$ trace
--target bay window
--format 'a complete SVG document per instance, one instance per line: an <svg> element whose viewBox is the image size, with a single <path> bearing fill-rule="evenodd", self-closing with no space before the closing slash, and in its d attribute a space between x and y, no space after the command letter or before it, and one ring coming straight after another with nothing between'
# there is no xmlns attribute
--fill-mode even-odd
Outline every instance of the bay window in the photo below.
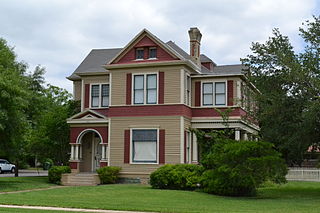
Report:
<svg viewBox="0 0 320 213"><path fill-rule="evenodd" d="M224 82L204 82L202 85L202 105L205 106L217 106L221 105L222 106L226 105L226 83Z"/></svg>
<svg viewBox="0 0 320 213"><path fill-rule="evenodd" d="M136 129L132 130L132 162L135 163L157 163L157 156L158 130L156 129Z"/></svg>

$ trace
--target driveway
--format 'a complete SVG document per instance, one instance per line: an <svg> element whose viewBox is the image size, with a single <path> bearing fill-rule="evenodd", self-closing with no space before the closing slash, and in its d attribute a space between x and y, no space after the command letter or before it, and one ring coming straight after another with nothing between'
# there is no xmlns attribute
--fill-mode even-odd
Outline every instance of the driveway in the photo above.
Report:
<svg viewBox="0 0 320 213"><path fill-rule="evenodd" d="M48 176L48 171L46 170L19 170L19 177L26 177L43 176ZM0 174L0 178L3 177L14 177L14 173L2 173L4 174Z"/></svg>

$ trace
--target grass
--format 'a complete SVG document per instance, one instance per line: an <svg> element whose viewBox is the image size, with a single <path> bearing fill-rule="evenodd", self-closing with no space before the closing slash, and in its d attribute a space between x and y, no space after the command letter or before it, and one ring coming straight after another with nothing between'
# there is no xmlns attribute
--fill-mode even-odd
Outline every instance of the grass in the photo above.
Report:
<svg viewBox="0 0 320 213"><path fill-rule="evenodd" d="M48 183L48 177L1 177L0 180L0 192L18 191L23 190L34 189L51 187L56 185Z"/></svg>
<svg viewBox="0 0 320 213"><path fill-rule="evenodd" d="M181 191L169 190L156 190L144 185L132 185L124 184L95 186L69 187L38 191L13 194L4 194L0 195L0 204L35 205L67 207L101 209L124 210L156 211L161 212L222 212L233 212L260 213L267 212L306 213L319 212L318 205L320 202L320 183L310 182L290 182L282 186L270 186L259 189L258 197L248 198L227 197L211 195L200 192Z"/></svg>
<svg viewBox="0 0 320 213"><path fill-rule="evenodd" d="M10 208L0 208L0 212L3 213L11 212L18 213L68 213L65 211L49 210L43 210L27 209ZM73 211L72 213L77 213ZM78 213L81 213L79 211Z"/></svg>

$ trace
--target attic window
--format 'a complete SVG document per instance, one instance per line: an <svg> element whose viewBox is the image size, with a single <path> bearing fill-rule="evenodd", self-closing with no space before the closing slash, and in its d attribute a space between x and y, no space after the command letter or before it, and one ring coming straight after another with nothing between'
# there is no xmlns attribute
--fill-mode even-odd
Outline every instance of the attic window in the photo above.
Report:
<svg viewBox="0 0 320 213"><path fill-rule="evenodd" d="M140 48L136 49L136 59L139 60L143 59L144 57L144 49Z"/></svg>
<svg viewBox="0 0 320 213"><path fill-rule="evenodd" d="M157 58L157 51L156 47L152 47L150 48L149 49L149 58L152 59Z"/></svg>

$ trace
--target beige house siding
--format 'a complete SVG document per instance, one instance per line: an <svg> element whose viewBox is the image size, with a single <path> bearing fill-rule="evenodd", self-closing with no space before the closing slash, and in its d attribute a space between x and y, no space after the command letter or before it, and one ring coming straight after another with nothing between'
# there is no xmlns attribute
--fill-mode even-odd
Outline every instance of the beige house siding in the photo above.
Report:
<svg viewBox="0 0 320 213"><path fill-rule="evenodd" d="M135 174L139 175L145 174L149 174L163 164L124 164L124 131L133 128L157 128L165 130L165 164L175 164L180 162L180 117L176 116L173 117L115 117L111 118L110 133L110 166L118 166L122 167L121 173L124 175L127 174Z"/></svg>
<svg viewBox="0 0 320 213"><path fill-rule="evenodd" d="M104 83L109 83L109 76L107 73L106 75L102 75L90 76L82 76L83 83L85 84Z"/></svg>
<svg viewBox="0 0 320 213"><path fill-rule="evenodd" d="M127 74L130 73L134 74L153 73L164 72L164 103L167 104L180 103L180 73L181 67L174 66L176 67L145 68L135 69L121 69L111 70L112 76L112 85L111 90L112 98L111 102L113 106L126 105L126 82Z"/></svg>
<svg viewBox="0 0 320 213"><path fill-rule="evenodd" d="M81 88L82 84L81 80L79 81L73 81L73 88L74 86L73 91L74 100L79 101L77 100L81 100Z"/></svg>

